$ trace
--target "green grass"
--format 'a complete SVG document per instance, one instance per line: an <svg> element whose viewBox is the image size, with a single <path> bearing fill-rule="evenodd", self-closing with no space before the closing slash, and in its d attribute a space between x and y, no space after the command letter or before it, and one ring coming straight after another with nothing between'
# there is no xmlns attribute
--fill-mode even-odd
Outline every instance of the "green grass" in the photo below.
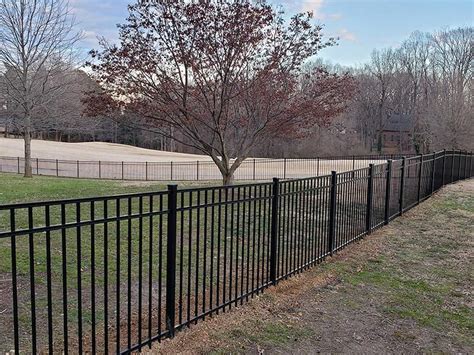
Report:
<svg viewBox="0 0 474 355"><path fill-rule="evenodd" d="M310 328L286 322L280 321L269 322L264 320L255 319L246 323L246 328L238 327L222 334L223 339L231 344L240 344L244 346L250 344L256 344L263 347L286 347L293 343L309 337L313 334L312 330ZM236 346L234 351L238 352L239 350ZM217 353L225 353L225 351L217 351Z"/></svg>
<svg viewBox="0 0 474 355"><path fill-rule="evenodd" d="M92 284L92 258L94 256L97 320L103 316L103 294L105 287L105 275L107 278L111 305L114 301L117 276L120 276L121 293L125 296L127 291L129 240L131 245L131 277L134 296L133 305L136 310L136 293L140 274L142 275L144 298L148 297L148 268L151 262L153 293L157 292L160 271L164 285L166 280L167 218L160 220L159 215L140 217L140 198L132 197L130 206L132 217L120 221L114 220L107 223L107 233L103 222L82 226L79 235L76 227L61 229L45 233L34 233L31 237L24 235L16 236L16 261L19 290L20 323L23 329L28 329L30 300L29 283L31 259L29 242L33 241L37 315L38 319L46 317L47 303L46 291L47 253L47 239L49 235L51 248L52 293L54 322L61 323L62 301L63 256L66 260L66 267L68 294L69 321L75 324L77 320L77 290L80 269L84 303L83 316L84 323L89 323L90 291ZM47 177L35 177L29 180L14 174L0 174L0 204L69 199L100 196L120 195L130 193L166 191L166 183L133 184L129 182ZM205 213L201 207L198 218L198 209L193 209L191 216L187 210L183 218L183 248L184 290L186 295L186 273L191 263L191 284L194 291L198 222L201 235L199 242L199 269L204 263L203 249L207 250L206 262L208 269L210 264L211 228L215 231L215 248L217 248L218 208L214 210L215 224L211 224L211 209L207 208L207 242L204 241ZM224 225L224 207L222 207L221 240L221 255L223 251L224 236L227 230L227 245L233 240L235 261L235 247L241 246L243 233L247 234L248 217L250 213L248 205L245 217L240 207L240 228L234 228L238 210L234 208L234 226ZM104 201L94 202L94 217L91 211L91 202L80 203L80 222L86 222L106 217L114 219L117 215L117 199L107 201L107 214ZM0 278L10 279L12 253L10 238L2 238L0 242ZM155 195L151 198L145 196L141 202L143 212L167 210L167 195ZM28 210L23 208L15 211L15 230L28 229ZM46 226L45 207L33 207L33 228ZM76 203L68 203L65 210L66 223L73 223L78 220ZM61 206L52 204L50 208L50 225L61 225ZM10 214L8 210L0 211L0 231L10 231ZM120 216L129 216L129 199L120 199ZM205 282L208 290L211 282L209 270L204 281L203 273L198 273L197 281L200 286ZM179 194L179 204L190 205L190 195L186 193L182 202ZM178 212L178 251L180 247L181 216ZM78 242L80 242L81 262L77 264ZM178 183L182 187L197 186L197 183ZM193 206L197 205L197 195L193 194ZM229 205L227 215L230 223L231 209ZM0 343L10 343L0 336ZM117 259L120 259L120 270L117 269ZM66 247L66 254L62 253L63 243ZM200 203L205 203L202 192ZM140 264L140 252L144 256ZM108 264L105 274L105 258ZM192 240L191 249L187 243ZM210 203L212 194L207 196ZM188 250L192 259L190 264ZM48 339L42 334L41 339ZM216 284L216 276L212 283ZM243 227L244 216L246 223Z"/></svg>
<svg viewBox="0 0 474 355"><path fill-rule="evenodd" d="M474 313L467 306L460 304L453 306L449 300L456 295L454 280L460 280L460 275L456 273L447 274L443 272L441 276L448 277L444 282L439 283L420 277L417 271L417 267L413 269L413 275L390 263L370 264L363 270L357 273L350 273L343 274L343 279L356 287L363 285L370 285L387 295L387 304L384 308L386 312L405 318L415 319L420 325L427 326L442 331L448 325L453 329L457 329L461 334L474 331ZM433 257L430 251L425 257Z"/></svg>
<svg viewBox="0 0 474 355"><path fill-rule="evenodd" d="M349 263L333 263L322 265L322 268L336 273L354 289L369 287L373 292L377 292L384 301L384 311L391 316L415 320L421 326L450 333L461 342L467 342L474 330L474 310L467 306L466 292L460 291L472 282L473 273L468 261L458 262L460 255L466 256L472 247L469 240L472 233L472 214L474 210L474 197L466 193L452 193L434 201L425 214L415 218L405 219L400 229L409 235L392 235L384 247L390 252L368 259L363 266L355 266ZM392 223L402 223L400 219Z"/></svg>
<svg viewBox="0 0 474 355"><path fill-rule="evenodd" d="M0 204L18 203L47 200L78 198L142 192L166 190L166 183L154 183L133 185L121 181L103 180L64 178L37 176L29 179L15 174L0 173Z"/></svg>
<svg viewBox="0 0 474 355"><path fill-rule="evenodd" d="M457 210L462 210L470 213L474 213L474 199L469 197L450 196L444 199L438 204L439 212L445 212Z"/></svg>

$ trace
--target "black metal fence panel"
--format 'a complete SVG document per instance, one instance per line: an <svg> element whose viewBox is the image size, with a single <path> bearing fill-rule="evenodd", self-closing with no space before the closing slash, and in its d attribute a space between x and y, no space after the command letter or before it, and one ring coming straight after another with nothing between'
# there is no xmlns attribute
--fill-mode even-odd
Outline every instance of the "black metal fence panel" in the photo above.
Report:
<svg viewBox="0 0 474 355"><path fill-rule="evenodd" d="M446 184L474 176L473 155L465 152L443 151L354 169L321 176L242 185L181 189L172 184L167 191L147 193L6 205L0 206L0 307L0 351L5 352L127 352L139 350L157 340L173 336L175 331L245 302L280 280L302 271L400 215ZM134 171L118 163L115 174L158 174L153 167L136 166ZM62 172L65 163L52 161L51 169ZM100 177L110 177L112 172L100 169Z"/></svg>
<svg viewBox="0 0 474 355"><path fill-rule="evenodd" d="M191 181L218 180L222 178L219 169L211 160L197 161L151 162L130 162L63 160L32 158L32 173L38 175L81 178L150 181ZM274 159L258 158L245 160L235 172L234 179L239 180L255 181L269 180L275 177L283 179L290 179L328 175L334 170L341 172L353 170L366 167L370 164L380 164L390 158L401 158L401 156L393 155L360 155L356 156L327 157L298 159ZM0 172L24 173L24 157L0 157Z"/></svg>

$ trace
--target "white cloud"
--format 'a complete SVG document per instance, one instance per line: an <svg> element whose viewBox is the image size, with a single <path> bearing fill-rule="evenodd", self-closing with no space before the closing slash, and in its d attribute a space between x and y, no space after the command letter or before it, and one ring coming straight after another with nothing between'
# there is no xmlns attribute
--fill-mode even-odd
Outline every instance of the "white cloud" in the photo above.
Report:
<svg viewBox="0 0 474 355"><path fill-rule="evenodd" d="M336 34L340 39L347 41L356 42L357 40L357 38L355 34L344 28L338 30Z"/></svg>
<svg viewBox="0 0 474 355"><path fill-rule="evenodd" d="M330 14L326 16L330 19L336 21L342 19L342 14L338 13L333 13L335 14Z"/></svg>
<svg viewBox="0 0 474 355"><path fill-rule="evenodd" d="M312 12L315 19L322 20L332 20L336 21L341 19L342 15L338 13L327 14L322 11L323 5L325 5L325 0L302 0L299 7L298 11L308 12Z"/></svg>
<svg viewBox="0 0 474 355"><path fill-rule="evenodd" d="M93 38L96 38L97 35L95 31L87 31L87 30L83 32L84 39L85 38L89 39Z"/></svg>
<svg viewBox="0 0 474 355"><path fill-rule="evenodd" d="M98 38L97 40L98 35L95 31L85 30L83 31L82 32L82 38L83 42L88 44L94 46L98 44Z"/></svg>
<svg viewBox="0 0 474 355"><path fill-rule="evenodd" d="M316 16L321 8L323 4L324 0L303 0L302 3L301 7L302 11L312 11L315 15Z"/></svg>

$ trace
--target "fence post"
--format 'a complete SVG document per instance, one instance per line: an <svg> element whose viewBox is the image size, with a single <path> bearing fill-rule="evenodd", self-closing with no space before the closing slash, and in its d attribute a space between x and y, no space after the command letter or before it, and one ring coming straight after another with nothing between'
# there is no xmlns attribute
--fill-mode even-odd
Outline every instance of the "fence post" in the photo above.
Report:
<svg viewBox="0 0 474 355"><path fill-rule="evenodd" d="M36 165L37 175L39 175L39 160L40 159L36 158Z"/></svg>
<svg viewBox="0 0 474 355"><path fill-rule="evenodd" d="M17 157L17 169L19 175L20 173L20 157Z"/></svg>
<svg viewBox="0 0 474 355"><path fill-rule="evenodd" d="M278 227L278 201L280 192L279 189L280 187L278 178L273 178L272 197L272 215L270 237L270 279L273 285L276 285L276 281L277 277L276 273L277 257L277 249Z"/></svg>
<svg viewBox="0 0 474 355"><path fill-rule="evenodd" d="M173 161L171 161L170 164L170 180L173 181Z"/></svg>
<svg viewBox="0 0 474 355"><path fill-rule="evenodd" d="M461 160L462 152L460 149L458 152L459 161L458 164L458 168L457 179L456 181L460 180L461 174Z"/></svg>
<svg viewBox="0 0 474 355"><path fill-rule="evenodd" d="M431 194L429 195L432 195L434 191L435 181L436 159L436 153L432 153L433 157L431 180Z"/></svg>
<svg viewBox="0 0 474 355"><path fill-rule="evenodd" d="M148 181L148 163L146 160L145 165L145 180Z"/></svg>
<svg viewBox="0 0 474 355"><path fill-rule="evenodd" d="M253 180L256 180L256 160L254 157L253 162Z"/></svg>
<svg viewBox="0 0 474 355"><path fill-rule="evenodd" d="M462 174L462 150L460 150L459 153L459 164L457 178L458 181L461 180Z"/></svg>
<svg viewBox="0 0 474 355"><path fill-rule="evenodd" d="M124 180L124 163L122 160L121 165L121 179Z"/></svg>
<svg viewBox="0 0 474 355"><path fill-rule="evenodd" d="M444 149L442 170L442 181L441 186L444 186L445 184L445 174L446 158L446 149Z"/></svg>
<svg viewBox="0 0 474 355"><path fill-rule="evenodd" d="M463 180L466 179L467 175L467 167L468 157L468 153L469 152L465 151L464 156L464 167Z"/></svg>
<svg viewBox="0 0 474 355"><path fill-rule="evenodd" d="M384 223L386 226L389 222L390 216L390 207L391 189L392 169L392 161L390 158L387 162L386 186L385 193L385 204L384 219Z"/></svg>
<svg viewBox="0 0 474 355"><path fill-rule="evenodd" d="M58 161L58 159L56 159L56 176L59 176Z"/></svg>
<svg viewBox="0 0 474 355"><path fill-rule="evenodd" d="M354 173L355 167L355 155L353 155L352 158L352 173L351 175L353 180L355 176L355 171Z"/></svg>
<svg viewBox="0 0 474 355"><path fill-rule="evenodd" d="M320 176L320 159L318 156L317 161L317 176Z"/></svg>
<svg viewBox="0 0 474 355"><path fill-rule="evenodd" d="M77 177L78 178L80 177L80 173L79 166L80 162L79 164L79 160L77 160L76 163Z"/></svg>
<svg viewBox="0 0 474 355"><path fill-rule="evenodd" d="M469 159L469 176L467 177L472 177L472 151L471 154L471 159Z"/></svg>
<svg viewBox="0 0 474 355"><path fill-rule="evenodd" d="M418 205L420 203L421 191L421 183L422 179L423 167L424 156L422 153L420 156L420 162L419 175L417 191L417 201Z"/></svg>
<svg viewBox="0 0 474 355"><path fill-rule="evenodd" d="M284 167L283 178L286 179L287 162L287 161L286 157L285 159L284 157Z"/></svg>
<svg viewBox="0 0 474 355"><path fill-rule="evenodd" d="M277 277L276 273L277 259L277 244L278 230L278 226L279 192L279 178L273 178L272 197L272 204L271 227L271 233L270 256L270 279L273 285L275 285Z"/></svg>
<svg viewBox="0 0 474 355"><path fill-rule="evenodd" d="M455 150L451 151L451 166L450 181L449 181L451 184L454 180L454 164L455 160L454 155L455 157L455 151L453 151Z"/></svg>
<svg viewBox="0 0 474 355"><path fill-rule="evenodd" d="M99 180L101 177L101 162L99 159L98 164L98 168L99 176Z"/></svg>
<svg viewBox="0 0 474 355"><path fill-rule="evenodd" d="M197 160L196 165L196 173L197 181L199 181L199 160Z"/></svg>
<svg viewBox="0 0 474 355"><path fill-rule="evenodd" d="M373 193L373 185L374 165L369 163L368 189L367 198L366 224L366 230L367 234L371 234L372 224L372 215Z"/></svg>
<svg viewBox="0 0 474 355"><path fill-rule="evenodd" d="M331 179L330 202L330 211L329 220L328 243L328 251L332 257L333 254L335 237L335 228L336 206L337 182L337 172L332 170L331 175Z"/></svg>
<svg viewBox="0 0 474 355"><path fill-rule="evenodd" d="M170 335L170 337L173 337L175 332L175 291L176 285L176 247L177 201L177 185L168 185L168 212L167 235L167 253L166 296L166 325Z"/></svg>
<svg viewBox="0 0 474 355"><path fill-rule="evenodd" d="M402 158L401 177L400 189L399 204L399 213L400 217L403 213L404 195L404 185L405 175L406 161L406 157L404 157Z"/></svg>

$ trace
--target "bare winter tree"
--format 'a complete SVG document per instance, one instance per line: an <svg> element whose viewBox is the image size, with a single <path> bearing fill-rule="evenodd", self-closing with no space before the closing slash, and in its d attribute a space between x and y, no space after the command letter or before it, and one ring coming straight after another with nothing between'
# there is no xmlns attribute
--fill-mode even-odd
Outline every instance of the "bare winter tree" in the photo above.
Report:
<svg viewBox="0 0 474 355"><path fill-rule="evenodd" d="M224 184L230 183L235 171L246 158L255 144L264 144L270 136L301 136L309 127L326 122L343 110L350 91L350 78L346 75L334 75L317 68L306 73L302 69L303 63L323 48L334 44L334 40L322 41L321 26L312 26L310 13L296 15L286 24L282 14L263 1L240 0L180 1L139 1L131 7L128 22L120 27L120 46L110 46L105 43L102 52L92 52L96 61L92 67L104 91L103 95L91 98L91 107L103 114L108 107L114 112L131 112L147 118L151 127L169 138L169 126L177 132L172 138L211 157L221 172Z"/></svg>
<svg viewBox="0 0 474 355"><path fill-rule="evenodd" d="M33 126L33 121L39 111L43 110L58 97L68 84L66 77L71 67L74 57L74 47L81 35L74 32L75 20L71 13L68 1L64 0L0 0L0 63L4 78L2 90L10 113L18 117L18 125L24 139L25 162L24 177L32 177L31 158L31 137Z"/></svg>
<svg viewBox="0 0 474 355"><path fill-rule="evenodd" d="M431 90L433 97L431 115L431 123L433 127L434 138L437 142L456 149L468 149L473 147L474 121L474 27L468 27L449 30L439 31L430 36L430 41L432 49L432 55L431 59L432 65L431 79L433 91Z"/></svg>
<svg viewBox="0 0 474 355"><path fill-rule="evenodd" d="M350 109L356 111L359 129L370 145L376 144L380 148L381 139L380 130L390 113L404 114L409 117L413 126L412 142L417 152L425 152L446 147L456 149L472 149L472 138L474 127L474 88L473 84L474 66L474 29L470 27L440 31L433 34L415 32L397 48L374 52L371 62L366 65L364 69L355 72L358 88L355 103Z"/></svg>

